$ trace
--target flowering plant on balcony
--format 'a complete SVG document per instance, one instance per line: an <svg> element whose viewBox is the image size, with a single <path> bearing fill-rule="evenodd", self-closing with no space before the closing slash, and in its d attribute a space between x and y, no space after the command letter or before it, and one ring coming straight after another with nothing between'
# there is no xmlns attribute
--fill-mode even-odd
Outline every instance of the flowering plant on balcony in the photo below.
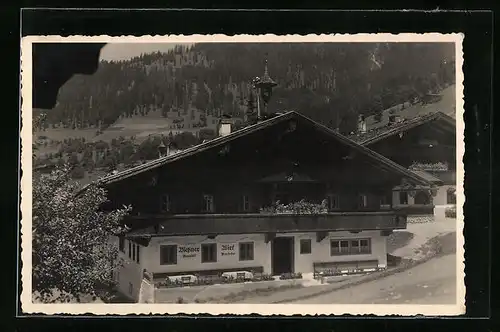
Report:
<svg viewBox="0 0 500 332"><path fill-rule="evenodd" d="M426 163L418 162L414 161L412 165L409 168L410 170L415 171L446 171L449 169L447 163L440 162L432 163Z"/></svg>
<svg viewBox="0 0 500 332"><path fill-rule="evenodd" d="M282 204L278 201L273 205L269 207L261 208L260 213L284 214L323 214L328 213L328 208L327 201L323 200L321 204L318 204L307 202L304 199L299 201L288 204Z"/></svg>

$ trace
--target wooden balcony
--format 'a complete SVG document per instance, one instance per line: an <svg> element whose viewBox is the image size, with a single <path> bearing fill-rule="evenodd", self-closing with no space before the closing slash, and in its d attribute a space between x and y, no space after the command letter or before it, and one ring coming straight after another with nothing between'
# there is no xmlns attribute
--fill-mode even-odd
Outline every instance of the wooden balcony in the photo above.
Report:
<svg viewBox="0 0 500 332"><path fill-rule="evenodd" d="M197 235L202 234L206 235L260 233L282 233L315 231L316 232L339 231L385 230L406 229L406 213L396 211L375 211L373 212L336 212L321 214L225 214L209 214L158 216L151 216L129 217L133 230L128 236L140 236Z"/></svg>

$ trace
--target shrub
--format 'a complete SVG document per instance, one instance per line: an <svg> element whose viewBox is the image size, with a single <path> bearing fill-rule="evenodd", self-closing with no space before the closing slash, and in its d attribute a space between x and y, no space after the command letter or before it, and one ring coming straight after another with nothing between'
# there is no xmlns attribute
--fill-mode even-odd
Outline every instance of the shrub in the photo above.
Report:
<svg viewBox="0 0 500 332"><path fill-rule="evenodd" d="M450 207L445 210L445 217L450 218L456 218L456 206L452 206L454 207Z"/></svg>
<svg viewBox="0 0 500 332"><path fill-rule="evenodd" d="M186 302L185 301L183 297L178 297L176 301L177 304L181 304Z"/></svg>

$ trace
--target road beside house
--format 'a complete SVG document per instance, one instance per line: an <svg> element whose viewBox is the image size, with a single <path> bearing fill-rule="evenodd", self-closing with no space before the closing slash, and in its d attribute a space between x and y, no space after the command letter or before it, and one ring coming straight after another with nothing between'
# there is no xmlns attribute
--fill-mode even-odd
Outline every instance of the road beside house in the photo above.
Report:
<svg viewBox="0 0 500 332"><path fill-rule="evenodd" d="M408 241L403 247L394 249L391 254L399 253L404 255L402 265L382 272L359 276L353 276L333 283L304 288L286 290L259 297L251 297L235 302L242 303L347 303L385 303L380 301L395 303L418 304L424 301L431 303L453 303L456 286L455 266L456 258L456 220L448 219L425 224L410 224L405 232L413 233L413 237L409 237ZM336 302L338 292L350 300L359 302ZM352 297L351 292L361 292L364 296ZM419 293L431 298L429 299L417 298ZM394 281L394 289L389 286ZM435 272L438 268L444 270ZM425 292L421 292L427 288L430 288ZM400 282L395 282L398 278Z"/></svg>

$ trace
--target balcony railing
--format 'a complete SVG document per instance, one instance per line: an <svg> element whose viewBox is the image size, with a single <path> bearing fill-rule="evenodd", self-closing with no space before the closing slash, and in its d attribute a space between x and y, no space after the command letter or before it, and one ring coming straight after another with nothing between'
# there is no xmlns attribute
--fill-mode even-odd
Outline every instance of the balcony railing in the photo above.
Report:
<svg viewBox="0 0 500 332"><path fill-rule="evenodd" d="M389 230L406 229L406 214L402 211L378 211L374 212L333 212L318 214L266 214L262 213L254 214L204 214L160 216L150 216L132 217L136 230L131 232L129 236L145 236L192 235L265 233L279 233L313 231L317 232L338 231ZM152 226L140 227L141 222Z"/></svg>

